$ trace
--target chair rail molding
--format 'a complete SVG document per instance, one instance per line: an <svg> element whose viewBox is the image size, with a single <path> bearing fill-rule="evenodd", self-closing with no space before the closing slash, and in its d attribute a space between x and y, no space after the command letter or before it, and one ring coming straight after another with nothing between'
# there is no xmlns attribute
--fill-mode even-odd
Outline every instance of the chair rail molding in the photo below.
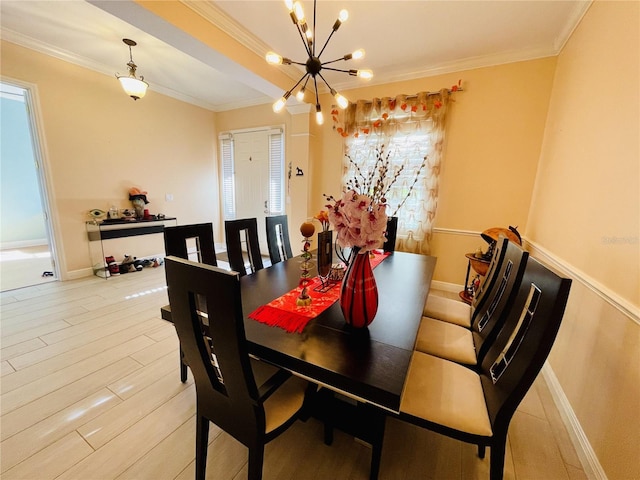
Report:
<svg viewBox="0 0 640 480"><path fill-rule="evenodd" d="M585 273L556 256L541 246L523 236L523 246L533 254L561 272L570 276L582 284L605 301L623 313L640 326L640 307L634 305L597 281Z"/></svg>
<svg viewBox="0 0 640 480"><path fill-rule="evenodd" d="M434 227L433 229L433 233L443 234L458 235L468 236L472 236L476 237L481 235L480 231L457 229Z"/></svg>

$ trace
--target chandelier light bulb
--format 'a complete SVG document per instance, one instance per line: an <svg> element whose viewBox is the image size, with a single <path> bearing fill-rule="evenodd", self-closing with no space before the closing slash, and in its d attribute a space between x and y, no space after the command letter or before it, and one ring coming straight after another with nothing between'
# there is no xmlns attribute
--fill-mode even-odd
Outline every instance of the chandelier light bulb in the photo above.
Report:
<svg viewBox="0 0 640 480"><path fill-rule="evenodd" d="M357 76L365 80L370 80L373 76L373 72L370 70L358 70L357 72Z"/></svg>
<svg viewBox="0 0 640 480"><path fill-rule="evenodd" d="M283 63L283 57L276 53L272 51L269 51L266 55L265 57L267 62L270 64L274 65L278 65Z"/></svg>
<svg viewBox="0 0 640 480"><path fill-rule="evenodd" d="M316 107L316 122L318 125L322 125L324 122L324 118L322 113L321 108L319 104L317 104Z"/></svg>
<svg viewBox="0 0 640 480"><path fill-rule="evenodd" d="M290 94L289 95L288 92L284 96L274 103L273 108L274 113L279 113L284 107L286 103L287 99Z"/></svg>
<svg viewBox="0 0 640 480"><path fill-rule="evenodd" d="M361 59L364 58L365 54L365 50L363 49L358 49L351 54L351 58L355 60Z"/></svg>
<svg viewBox="0 0 640 480"><path fill-rule="evenodd" d="M331 93L336 101L338 106L342 109L346 109L349 105L349 101L343 96L337 92L333 89L331 89Z"/></svg>
<svg viewBox="0 0 640 480"><path fill-rule="evenodd" d="M304 101L305 93L305 89L303 86L296 94L296 98L299 102L303 102Z"/></svg>
<svg viewBox="0 0 640 480"><path fill-rule="evenodd" d="M284 0L284 2L288 10L291 11L293 10L293 6L294 4L293 0Z"/></svg>
<svg viewBox="0 0 640 480"><path fill-rule="evenodd" d="M349 15L347 10L345 9L344 9L340 11L339 14L338 18L341 23L343 23L348 19Z"/></svg>
<svg viewBox="0 0 640 480"><path fill-rule="evenodd" d="M300 2L296 1L293 5L293 11L297 19L299 24L301 24L306 23L305 18L304 11L302 6Z"/></svg>

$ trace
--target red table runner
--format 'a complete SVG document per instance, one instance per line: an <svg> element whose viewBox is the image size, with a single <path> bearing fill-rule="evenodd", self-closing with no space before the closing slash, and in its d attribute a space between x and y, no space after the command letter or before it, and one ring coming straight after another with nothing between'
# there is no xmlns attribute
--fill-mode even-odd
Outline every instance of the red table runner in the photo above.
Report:
<svg viewBox="0 0 640 480"><path fill-rule="evenodd" d="M265 305L259 307L251 313L248 317L267 325L280 327L290 333L296 332L301 333L309 321L319 315L339 299L341 287L341 282L337 282L334 287L323 293L315 291L321 284L320 278L314 277L308 285L308 295L313 299L310 306L296 306L296 300L302 288L298 287ZM373 269L379 264L390 254L389 252L373 251L374 255L370 260Z"/></svg>

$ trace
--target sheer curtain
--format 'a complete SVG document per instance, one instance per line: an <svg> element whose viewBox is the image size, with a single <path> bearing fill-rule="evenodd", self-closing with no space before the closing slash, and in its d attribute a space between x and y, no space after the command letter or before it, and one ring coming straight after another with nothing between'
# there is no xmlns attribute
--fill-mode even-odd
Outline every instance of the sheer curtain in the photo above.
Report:
<svg viewBox="0 0 640 480"><path fill-rule="evenodd" d="M340 123L337 111L332 111L336 129L345 139L345 153L343 167L343 185L354 176L356 165L362 171L369 171L375 164L377 151L383 150L383 156L389 155L391 175L403 166L401 173L386 198L388 203L387 215L398 217L397 250L426 254L430 254L430 243L438 196L438 185L443 146L446 113L450 97L450 90L444 89L437 93L421 92L416 95L378 98L369 101L359 100L344 111L344 123Z"/></svg>

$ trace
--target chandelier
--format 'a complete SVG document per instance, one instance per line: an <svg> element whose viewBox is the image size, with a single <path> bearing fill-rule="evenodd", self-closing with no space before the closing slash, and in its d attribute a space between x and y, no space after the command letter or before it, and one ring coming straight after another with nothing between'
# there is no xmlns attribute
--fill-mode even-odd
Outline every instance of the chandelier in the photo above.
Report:
<svg viewBox="0 0 640 480"><path fill-rule="evenodd" d="M321 49L316 53L315 29L316 19L316 0L313 3L314 16L312 29L308 26L300 1L285 0L291 18L298 31L304 45L308 58L305 63L294 61L271 51L266 54L267 62L274 65L282 64L287 65L294 64L304 66L306 71L294 86L283 95L273 106L274 113L281 112L287 100L298 86L302 84L295 96L301 103L304 99L308 80L313 79L315 92L316 122L320 125L324 122L318 95L317 76L321 79L334 97L338 106L343 109L349 105L349 101L330 86L321 73L322 69L341 72L364 79L371 79L373 75L371 70L340 69L325 66L336 62L363 58L365 53L363 48L331 61L322 62L320 58L333 35L348 18L347 10L341 10L338 17L333 26L332 30Z"/></svg>
<svg viewBox="0 0 640 480"><path fill-rule="evenodd" d="M120 82L125 92L135 100L137 100L144 97L149 84L144 81L144 77L136 78L136 72L137 66L133 61L131 47L138 44L134 41L126 38L122 40L129 48L130 56L130 60L127 64L129 72L128 76L116 74L116 77Z"/></svg>

